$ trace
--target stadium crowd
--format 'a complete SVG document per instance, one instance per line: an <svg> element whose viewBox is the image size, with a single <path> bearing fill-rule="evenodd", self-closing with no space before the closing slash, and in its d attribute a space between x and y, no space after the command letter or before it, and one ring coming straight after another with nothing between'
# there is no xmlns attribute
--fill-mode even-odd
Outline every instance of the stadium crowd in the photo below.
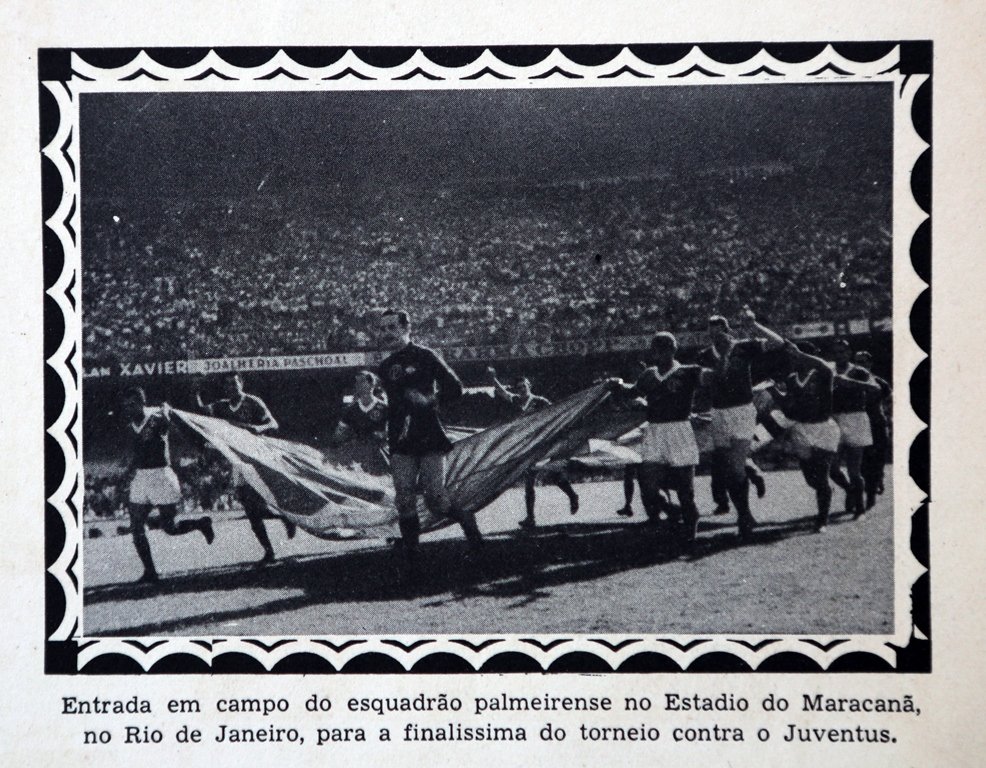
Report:
<svg viewBox="0 0 986 768"><path fill-rule="evenodd" d="M537 187L490 185L441 192L429 199L389 193L387 199L296 201L274 195L226 204L184 201L146 215L110 201L88 201L83 230L84 352L87 360L149 360L345 351L371 347L370 320L387 306L401 306L423 321L415 331L425 345L482 344L646 333L659 326L687 330L713 312L731 311L746 303L774 323L890 316L890 192L883 184L860 177L842 192L814 178L809 186L796 173L747 178L596 180Z"/></svg>

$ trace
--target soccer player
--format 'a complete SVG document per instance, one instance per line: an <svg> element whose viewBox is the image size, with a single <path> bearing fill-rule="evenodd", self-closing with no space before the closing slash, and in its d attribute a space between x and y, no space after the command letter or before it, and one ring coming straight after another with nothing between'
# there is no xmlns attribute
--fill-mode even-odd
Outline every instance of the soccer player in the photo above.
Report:
<svg viewBox="0 0 986 768"><path fill-rule="evenodd" d="M691 419L701 460L707 461L710 467L715 467L716 451L712 428L712 409L711 390L709 386L700 386L695 395L694 404L694 412ZM713 515L727 515L731 509L725 483L726 479L721 471L712 471L710 474L712 498L716 505ZM748 480L755 488L758 498L763 498L766 493L766 484L762 473L752 459L747 459L745 469Z"/></svg>
<svg viewBox="0 0 986 768"><path fill-rule="evenodd" d="M641 500L649 518L656 521L665 505L660 495L664 486L675 489L680 507L679 534L676 538L688 547L694 542L697 530L698 514L694 498L694 470L699 458L694 432L690 421L694 394L703 379L703 368L697 365L684 365L676 360L677 342L673 334L659 331L652 339L650 349L653 365L645 370L634 385L628 385L617 379L611 381L611 389L617 394L645 397L647 418L641 448L641 461L637 473L641 491Z"/></svg>
<svg viewBox="0 0 986 768"><path fill-rule="evenodd" d="M786 342L785 347L789 355L792 370L785 380L784 387L774 386L771 392L785 416L793 422L789 430L788 445L799 461L805 481L815 491L817 507L815 531L824 532L829 519L832 491L829 481L830 468L835 459L839 441L839 429L832 416L833 384L834 374L826 362L814 354L815 347L805 342L800 350L793 342Z"/></svg>
<svg viewBox="0 0 986 768"><path fill-rule="evenodd" d="M878 386L879 393L869 398L866 410L869 418L872 437L872 445L864 449L861 470L865 486L866 500L865 509L869 510L874 506L876 496L883 493L885 468L890 443L889 426L885 405L891 399L892 391L889 382L872 373L873 357L871 353L862 350L855 352L854 363L870 376L870 380Z"/></svg>
<svg viewBox="0 0 986 768"><path fill-rule="evenodd" d="M331 442L335 447L344 445L350 458L369 474L380 475L389 471L389 460L386 449L386 430L388 407L386 396L382 389L378 376L370 371L362 370L355 375L353 401L344 406Z"/></svg>
<svg viewBox="0 0 986 768"><path fill-rule="evenodd" d="M577 514L579 507L579 496L572 486L568 474L565 462L551 462L551 466L543 468L531 467L524 475L526 515L519 523L520 527L530 529L536 528L535 513L536 491L536 481L539 475L550 481L566 494L569 500L571 514ZM523 376L517 378L514 392L509 391L497 378L496 371L492 366L487 369L494 387L495 396L508 403L517 417L531 412L552 403L549 399L533 394L530 381Z"/></svg>
<svg viewBox="0 0 986 768"><path fill-rule="evenodd" d="M740 319L749 338L739 339L733 336L728 322L722 315L709 318L708 330L712 343L699 357L701 364L713 371L710 380L712 404L712 432L714 447L712 470L715 482L723 483L730 498L737 511L740 539L748 539L756 524L749 505L749 481L746 468L755 431L757 415L753 402L751 368L753 361L771 349L781 348L783 340L779 335L757 322L755 314L745 306Z"/></svg>
<svg viewBox="0 0 986 768"><path fill-rule="evenodd" d="M196 402L199 408L210 415L227 421L258 435L275 431L279 425L262 399L254 395L245 393L242 376L236 371L223 375L223 390L225 397L208 405L203 402L197 381L195 394ZM265 500L245 480L239 472L234 472L233 484L253 533L263 548L263 555L256 567L262 567L274 561L275 555L264 521L264 517L276 517L269 509ZM294 537L296 530L295 523L281 517L289 539Z"/></svg>
<svg viewBox="0 0 986 768"><path fill-rule="evenodd" d="M840 339L835 344L834 352L836 376L833 393L833 414L841 433L838 456L831 469L831 478L838 486L846 491L846 511L851 513L857 518L864 514L864 483L861 469L864 449L872 446L873 440L867 409L867 400L880 392L877 385L871 382L870 374L852 363L852 351L848 342ZM848 477L842 473L840 465L844 461Z"/></svg>
<svg viewBox="0 0 986 768"><path fill-rule="evenodd" d="M131 533L136 550L145 570L139 581L143 583L156 582L159 578L154 565L145 529L147 520L154 507L159 508L163 532L172 536L200 531L210 545L215 537L209 516L175 522L182 499L180 484L171 465L169 441L170 416L167 404L152 412L146 408L146 394L141 387L133 387L124 394L123 409L132 445L132 457L123 477L130 477L128 511L131 521Z"/></svg>
<svg viewBox="0 0 986 768"><path fill-rule="evenodd" d="M439 404L461 397L463 387L457 375L435 352L412 341L410 316L404 310L389 310L381 316L380 326L382 342L392 353L381 363L380 370L389 405L387 431L398 518L405 558L411 566L419 544L420 526L416 503L417 489L421 488L425 504L433 514L454 517L460 523L473 551L481 548L482 538L473 514L451 509L444 486L445 456L452 444L445 432L439 416Z"/></svg>

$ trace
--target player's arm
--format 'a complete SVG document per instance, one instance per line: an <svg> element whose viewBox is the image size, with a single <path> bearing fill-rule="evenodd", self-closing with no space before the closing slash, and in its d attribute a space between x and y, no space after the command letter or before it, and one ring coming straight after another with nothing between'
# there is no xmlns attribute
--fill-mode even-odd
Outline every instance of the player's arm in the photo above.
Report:
<svg viewBox="0 0 986 768"><path fill-rule="evenodd" d="M741 320L744 327L751 337L761 338L765 340L767 349L778 349L784 346L785 340L782 336L769 328L757 322L755 313L751 310L749 306L745 306L740 314Z"/></svg>
<svg viewBox="0 0 986 768"><path fill-rule="evenodd" d="M497 377L495 368L491 366L486 369L490 376L494 389L495 397L503 400L509 403L513 401L516 396L508 391L498 379Z"/></svg>
<svg viewBox="0 0 986 768"><path fill-rule="evenodd" d="M625 382L619 378L613 378L609 379L605 382L607 387L612 394L620 400L624 402L629 401L632 407L636 404L638 398L645 398L653 380L654 373L649 369L646 369L638 378L636 382L632 384Z"/></svg>
<svg viewBox="0 0 986 768"><path fill-rule="evenodd" d="M807 353L799 349L793 341L787 340L782 340L785 351L794 358L803 362L814 370L831 373L828 363L823 359Z"/></svg>
<svg viewBox="0 0 986 768"><path fill-rule="evenodd" d="M881 377L874 375L872 378L879 388L878 400L882 402L888 399L892 396L892 389L889 383Z"/></svg>
<svg viewBox="0 0 986 768"><path fill-rule="evenodd" d="M257 424L250 427L250 430L256 434L261 434L278 429L279 425L266 405L266 403L258 397L250 395L250 397L261 416Z"/></svg>
<svg viewBox="0 0 986 768"><path fill-rule="evenodd" d="M438 393L429 397L432 403L440 402L445 403L453 401L461 397L463 393L463 385L458 376L446 362L436 353L431 352L433 363L434 376L438 386Z"/></svg>
<svg viewBox="0 0 986 768"><path fill-rule="evenodd" d="M329 441L331 446L335 447L341 445L351 439L353 434L353 430L342 416L337 423Z"/></svg>
<svg viewBox="0 0 986 768"><path fill-rule="evenodd" d="M196 378L193 385L195 408L198 412L208 415L213 415L213 404L204 402L201 392L201 379Z"/></svg>

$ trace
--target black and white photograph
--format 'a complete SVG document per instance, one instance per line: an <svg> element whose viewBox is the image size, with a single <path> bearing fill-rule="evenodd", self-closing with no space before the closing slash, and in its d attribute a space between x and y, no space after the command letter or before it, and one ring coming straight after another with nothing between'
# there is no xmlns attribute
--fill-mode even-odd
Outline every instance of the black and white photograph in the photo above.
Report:
<svg viewBox="0 0 986 768"><path fill-rule="evenodd" d="M0 757L2 766L247 765L609 766L978 766L986 745L981 719L984 410L980 407L984 190L983 15L974 0L701 3L405 2L239 4L14 0L2 6L4 141L3 397L0 401L0 501L4 515Z"/></svg>
<svg viewBox="0 0 986 768"><path fill-rule="evenodd" d="M216 60L203 61L200 76L160 82L152 59L136 59L104 84L80 56L72 157L78 167L78 326L81 373L81 510L77 631L98 649L100 638L388 637L851 637L885 657L887 639L910 635L908 520L894 499L908 443L893 438L903 411L894 312L914 299L901 294L901 173L916 83L901 77L893 53L855 76L829 47L810 72L784 77L759 60L730 76L711 77L695 51L672 77L625 53L608 67L541 66L541 74L507 78L480 61L455 82L422 76L413 59L383 84L346 67L334 78L219 79Z"/></svg>

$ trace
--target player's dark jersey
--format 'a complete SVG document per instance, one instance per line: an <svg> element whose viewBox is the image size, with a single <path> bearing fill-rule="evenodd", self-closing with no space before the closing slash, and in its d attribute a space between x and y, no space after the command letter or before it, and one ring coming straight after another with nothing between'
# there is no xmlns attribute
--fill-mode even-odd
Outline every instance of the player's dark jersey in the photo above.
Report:
<svg viewBox="0 0 986 768"><path fill-rule="evenodd" d="M238 424L257 426L264 424L272 420L270 412L263 400L253 395L245 394L238 404L229 399L223 399L206 406L210 415Z"/></svg>
<svg viewBox="0 0 986 768"><path fill-rule="evenodd" d="M373 438L382 439L386 430L388 406L386 402L374 398L368 408L364 408L359 401L355 400L344 407L339 420L352 430L354 436L362 438Z"/></svg>
<svg viewBox="0 0 986 768"><path fill-rule="evenodd" d="M158 412L147 415L141 424L129 423L128 429L132 436L133 453L134 457L133 465L134 469L148 469L161 468L170 466L170 457L168 433L169 423L163 414Z"/></svg>
<svg viewBox="0 0 986 768"><path fill-rule="evenodd" d="M786 377L787 394L781 401L782 410L787 417L800 423L819 423L827 421L832 416L833 384L834 373L827 368L811 369L804 378L793 372Z"/></svg>
<svg viewBox="0 0 986 768"><path fill-rule="evenodd" d="M753 400L751 366L755 358L765 353L767 349L766 341L757 339L733 341L730 349L722 356L712 347L707 348L700 353L699 362L712 370L711 388L712 406L717 409L729 408L750 404Z"/></svg>
<svg viewBox="0 0 986 768"><path fill-rule="evenodd" d="M836 377L833 386L833 413L845 413L862 412L866 410L868 394L864 388L854 386L840 377ZM842 376L855 381L868 382L871 376L863 369L858 366L850 364Z"/></svg>
<svg viewBox="0 0 986 768"><path fill-rule="evenodd" d="M428 397L435 394L445 403L462 395L462 385L456 374L433 350L412 343L386 358L381 365L380 372L389 402L388 423L388 439L391 452L395 454L422 455L447 452L452 445L443 428L436 405L418 406L411 403L407 396L413 389Z"/></svg>
<svg viewBox="0 0 986 768"><path fill-rule="evenodd" d="M702 368L697 365L682 365L676 361L672 368L662 375L656 367L647 368L636 381L635 390L646 398L647 404L646 410L648 423L664 423L688 421L692 412L694 395L700 383Z"/></svg>
<svg viewBox="0 0 986 768"><path fill-rule="evenodd" d="M892 394L892 389L887 381L882 378L871 373L869 380L874 383L879 387L879 394L872 395L867 401L866 410L873 429L884 429L887 425L887 414L885 408L885 404Z"/></svg>

